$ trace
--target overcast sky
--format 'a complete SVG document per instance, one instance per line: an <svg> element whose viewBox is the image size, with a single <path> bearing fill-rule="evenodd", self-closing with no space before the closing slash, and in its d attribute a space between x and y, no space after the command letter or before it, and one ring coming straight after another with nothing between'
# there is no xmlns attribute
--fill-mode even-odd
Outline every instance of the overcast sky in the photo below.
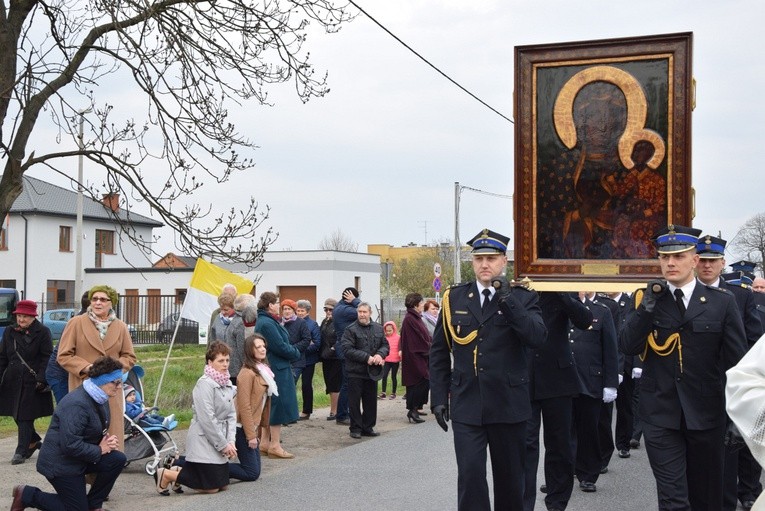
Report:
<svg viewBox="0 0 765 511"><path fill-rule="evenodd" d="M308 41L314 66L329 72L330 94L305 105L298 100L290 83L270 91L273 107L248 106L237 113L238 127L261 147L254 153L256 167L218 189L210 187L207 193L244 205L250 195L272 207L271 223L280 236L272 249L314 250L325 235L338 228L364 250L369 243L429 243L454 236L454 183L499 194L513 195L514 125L475 101L426 65L361 14L336 35L312 34ZM765 180L761 171L764 63L761 24L765 16L765 4L760 0L734 1L641 1L399 0L358 0L359 5L442 70L505 115L512 118L514 46L692 31L694 35L693 66L697 87L697 106L693 114L692 176L696 195L696 227L731 239L744 221L765 208L760 198ZM485 226L514 237L511 200L466 191L462 193L460 237L464 242ZM164 233L166 250L171 250L169 233Z"/></svg>

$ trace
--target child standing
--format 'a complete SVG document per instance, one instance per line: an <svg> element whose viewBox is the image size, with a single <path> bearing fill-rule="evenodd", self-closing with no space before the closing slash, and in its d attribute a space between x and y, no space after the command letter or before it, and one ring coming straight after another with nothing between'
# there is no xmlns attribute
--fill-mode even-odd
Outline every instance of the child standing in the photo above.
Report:
<svg viewBox="0 0 765 511"><path fill-rule="evenodd" d="M400 337L397 331L396 325L393 321L389 321L384 324L384 332L390 348L390 352L384 361L384 366L382 380L382 391L378 399L386 399L387 376L390 372L391 377L391 390L390 399L396 399L397 381L397 375L401 359L400 344Z"/></svg>

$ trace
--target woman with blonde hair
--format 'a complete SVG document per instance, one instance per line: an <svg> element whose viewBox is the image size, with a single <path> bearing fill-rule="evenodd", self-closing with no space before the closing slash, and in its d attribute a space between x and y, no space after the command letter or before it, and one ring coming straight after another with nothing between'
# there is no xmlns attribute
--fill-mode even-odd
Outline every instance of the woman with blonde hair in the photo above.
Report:
<svg viewBox="0 0 765 511"><path fill-rule="evenodd" d="M96 285L87 292L90 303L85 313L71 319L67 324L60 339L57 359L59 363L69 374L69 391L79 387L88 376L88 371L96 359L103 356L109 356L121 362L125 373L135 365L136 360L131 337L126 324L115 316L119 298L116 289L106 285ZM110 420L108 433L118 438L119 450L123 450L124 440L124 423L123 418L124 396L121 391L109 397Z"/></svg>

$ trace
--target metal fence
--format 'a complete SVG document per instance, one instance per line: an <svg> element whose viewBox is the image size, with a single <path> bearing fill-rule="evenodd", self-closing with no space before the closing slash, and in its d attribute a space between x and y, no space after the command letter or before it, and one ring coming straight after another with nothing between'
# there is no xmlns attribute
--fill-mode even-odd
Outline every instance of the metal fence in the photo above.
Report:
<svg viewBox="0 0 765 511"><path fill-rule="evenodd" d="M117 316L127 324L134 344L158 344L169 343L175 330L182 304L175 295L120 295L118 305L116 309ZM182 319L176 338L175 343L195 344L199 342L198 330L199 324L187 319ZM41 308L41 318L47 311L61 309L70 309L80 310L80 304L53 303L45 302L38 304Z"/></svg>

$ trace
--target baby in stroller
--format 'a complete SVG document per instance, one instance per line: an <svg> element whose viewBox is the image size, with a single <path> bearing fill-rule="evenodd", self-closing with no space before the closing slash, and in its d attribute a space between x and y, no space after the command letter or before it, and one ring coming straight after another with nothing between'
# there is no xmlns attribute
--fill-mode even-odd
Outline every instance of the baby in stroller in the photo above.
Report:
<svg viewBox="0 0 765 511"><path fill-rule="evenodd" d="M123 389L125 400L125 412L127 416L142 427L162 427L166 429L172 429L177 425L174 414L164 417L158 414L156 408L146 408L136 390L132 385L125 385Z"/></svg>

